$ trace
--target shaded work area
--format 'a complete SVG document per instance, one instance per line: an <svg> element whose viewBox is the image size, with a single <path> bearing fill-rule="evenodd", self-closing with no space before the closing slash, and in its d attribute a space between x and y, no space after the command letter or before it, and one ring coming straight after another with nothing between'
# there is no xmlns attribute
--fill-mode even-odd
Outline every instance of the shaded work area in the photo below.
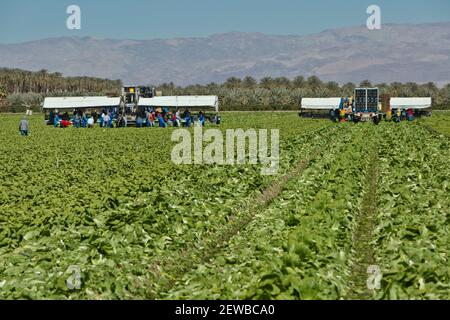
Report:
<svg viewBox="0 0 450 320"><path fill-rule="evenodd" d="M214 96L174 96L146 97L133 94L125 94L120 97L53 97L45 98L43 107L46 124L62 128L73 126L79 128L91 128L97 125L106 128L135 126L133 127L189 127L194 124L203 126L207 123L220 124L221 119L219 113L218 97Z"/></svg>

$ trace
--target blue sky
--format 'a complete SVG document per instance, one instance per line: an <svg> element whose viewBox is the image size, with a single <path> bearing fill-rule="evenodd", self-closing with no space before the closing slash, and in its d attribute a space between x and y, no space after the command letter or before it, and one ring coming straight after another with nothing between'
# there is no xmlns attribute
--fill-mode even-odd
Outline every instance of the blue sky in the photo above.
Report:
<svg viewBox="0 0 450 320"><path fill-rule="evenodd" d="M316 0L312 1L298 0L148 0L134 0L130 1L116 0L0 0L0 43L13 43L62 36L90 36L98 38L118 38L143 39L206 36L216 33L235 31L301 35L314 33L329 29L346 26L364 25L368 16L365 11L369 5L374 4L381 6L382 23L421 23L450 21L450 0ZM81 8L81 30L67 30L66 25L67 15L66 8L74 3Z"/></svg>

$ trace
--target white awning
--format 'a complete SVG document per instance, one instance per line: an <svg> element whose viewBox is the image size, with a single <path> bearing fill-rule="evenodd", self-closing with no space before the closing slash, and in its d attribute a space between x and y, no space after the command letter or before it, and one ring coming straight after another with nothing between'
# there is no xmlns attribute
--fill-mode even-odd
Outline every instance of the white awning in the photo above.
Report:
<svg viewBox="0 0 450 320"><path fill-rule="evenodd" d="M217 96L159 96L161 97L145 98L140 98L138 104L139 106L148 107L203 107L207 107L214 108L217 113L219 109L219 104Z"/></svg>
<svg viewBox="0 0 450 320"><path fill-rule="evenodd" d="M427 97L423 98L391 98L390 101L391 109L399 109L397 108L406 109L421 109L430 108L432 104L432 100L431 97Z"/></svg>
<svg viewBox="0 0 450 320"><path fill-rule="evenodd" d="M57 97L48 97L44 99L43 109L68 109L85 108L108 107L119 107L121 98L119 97Z"/></svg>
<svg viewBox="0 0 450 320"><path fill-rule="evenodd" d="M301 101L301 108L303 109L320 110L325 110L338 109L340 105L341 99L342 98L302 98Z"/></svg>

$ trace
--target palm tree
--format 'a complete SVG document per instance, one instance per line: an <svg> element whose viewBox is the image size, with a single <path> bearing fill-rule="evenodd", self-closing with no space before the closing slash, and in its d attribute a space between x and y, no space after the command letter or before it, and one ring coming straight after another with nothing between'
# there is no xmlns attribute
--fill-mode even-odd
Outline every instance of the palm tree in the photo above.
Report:
<svg viewBox="0 0 450 320"><path fill-rule="evenodd" d="M286 77L278 77L274 79L274 84L278 87L282 87L287 88L289 87L291 83L290 80Z"/></svg>
<svg viewBox="0 0 450 320"><path fill-rule="evenodd" d="M243 79L242 84L244 88L249 88L253 89L254 88L257 86L257 82L254 78L250 76L247 76Z"/></svg>
<svg viewBox="0 0 450 320"><path fill-rule="evenodd" d="M316 76L310 76L307 80L307 84L309 88L313 91L315 95L318 95L320 90L320 94L321 93L322 93L320 89L322 89L321 88L323 84L321 80Z"/></svg>
<svg viewBox="0 0 450 320"><path fill-rule="evenodd" d="M341 90L341 96L353 96L354 92L354 90L356 87L355 83L349 82L345 84L344 84Z"/></svg>
<svg viewBox="0 0 450 320"><path fill-rule="evenodd" d="M240 78L235 77L231 77L227 79L224 84L227 88L239 88L242 82Z"/></svg>
<svg viewBox="0 0 450 320"><path fill-rule="evenodd" d="M270 77L262 77L264 78L260 79L260 83L259 83L262 88L269 89L273 88L273 79Z"/></svg>
<svg viewBox="0 0 450 320"><path fill-rule="evenodd" d="M360 85L361 88L371 88L373 87L371 82L369 80L365 80L361 82Z"/></svg>
<svg viewBox="0 0 450 320"><path fill-rule="evenodd" d="M293 86L296 88L301 88L305 86L305 80L303 76L299 75L300 76L296 76L292 82Z"/></svg>

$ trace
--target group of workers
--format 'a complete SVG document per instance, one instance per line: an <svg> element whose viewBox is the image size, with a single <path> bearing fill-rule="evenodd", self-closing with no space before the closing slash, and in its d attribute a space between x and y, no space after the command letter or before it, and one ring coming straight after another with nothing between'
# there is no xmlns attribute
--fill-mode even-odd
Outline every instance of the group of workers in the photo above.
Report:
<svg viewBox="0 0 450 320"><path fill-rule="evenodd" d="M353 97L347 98L342 98L338 109L330 110L330 117L333 122L357 121L354 115L354 108ZM389 108L383 116L386 121L390 121L399 122L407 120L408 121L414 121L414 110L411 108L398 108L393 110ZM381 120L382 116L376 116L374 120L377 124ZM377 110L378 112L381 111L381 104L379 104Z"/></svg>
<svg viewBox="0 0 450 320"><path fill-rule="evenodd" d="M167 108L157 110L153 109L141 110L137 113L132 113L130 117L137 127L160 127L164 128L169 126L178 127L189 127L193 124L204 126L207 118L201 110L198 115L191 115L191 112L186 108L182 114L178 109L175 113L170 112ZM77 128L93 128L94 124L99 123L100 127L104 128L123 127L127 127L129 123L128 117L124 115L116 110L105 110L99 115L94 111L90 116L80 110L75 110L71 119L67 112L63 114L50 112L49 121L55 128L58 127L64 128L72 125ZM209 121L220 124L220 116L216 115L214 119L208 118Z"/></svg>
<svg viewBox="0 0 450 320"><path fill-rule="evenodd" d="M187 109L185 109L182 115L178 109L175 113L165 110L161 112L157 110L147 110L136 115L136 127L156 127L156 126L165 128L169 126L176 127L190 127L194 123L198 123L198 125L205 126L206 118L202 111L200 111L198 116L192 116L190 111ZM126 121L125 117L119 116L118 125L119 127L126 126Z"/></svg>
<svg viewBox="0 0 450 320"><path fill-rule="evenodd" d="M386 113L386 120L389 121L399 122L407 120L408 121L413 121L414 119L414 111L412 108L406 109L402 109L397 109L393 110L395 111L389 110Z"/></svg>

